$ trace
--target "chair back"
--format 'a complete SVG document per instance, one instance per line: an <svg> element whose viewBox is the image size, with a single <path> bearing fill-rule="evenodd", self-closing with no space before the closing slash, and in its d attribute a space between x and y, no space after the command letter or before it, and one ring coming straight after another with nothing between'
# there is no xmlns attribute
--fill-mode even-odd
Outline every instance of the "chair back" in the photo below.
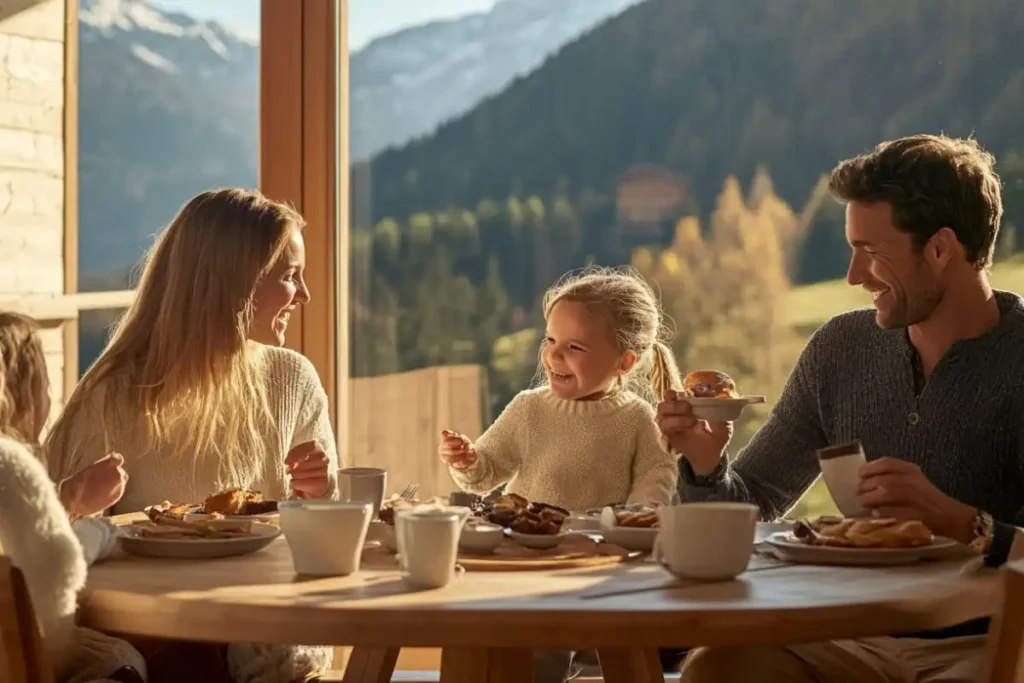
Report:
<svg viewBox="0 0 1024 683"><path fill-rule="evenodd" d="M1024 560L1017 560L1006 565L1001 571L1001 601L997 614L993 617L986 643L980 683L1024 683L1024 595Z"/></svg>
<svg viewBox="0 0 1024 683"><path fill-rule="evenodd" d="M13 565L8 557L0 555L0 680L12 683L54 683L54 677L23 574L18 568Z"/></svg>

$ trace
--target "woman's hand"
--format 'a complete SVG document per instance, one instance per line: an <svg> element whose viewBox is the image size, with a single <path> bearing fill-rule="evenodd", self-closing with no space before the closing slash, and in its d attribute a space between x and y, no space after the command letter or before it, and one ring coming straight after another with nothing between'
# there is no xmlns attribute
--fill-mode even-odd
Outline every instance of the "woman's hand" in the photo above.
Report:
<svg viewBox="0 0 1024 683"><path fill-rule="evenodd" d="M442 461L456 469L467 469L477 462L478 456L470 439L464 435L448 430L443 430L439 452Z"/></svg>
<svg viewBox="0 0 1024 683"><path fill-rule="evenodd" d="M286 470L291 479L291 489L297 498L321 498L327 494L330 484L329 459L325 452L315 442L309 441L294 447L289 453L285 460Z"/></svg>
<svg viewBox="0 0 1024 683"><path fill-rule="evenodd" d="M719 465L733 432L733 424L726 422L710 422L693 417L691 404L678 392L666 392L665 400L658 406L656 421L662 433L668 441L675 453L687 459L696 475L700 476L712 473Z"/></svg>
<svg viewBox="0 0 1024 683"><path fill-rule="evenodd" d="M88 466L61 482L59 487L60 499L68 513L79 516L87 516L100 513L115 505L123 496L128 479L128 475L124 468L124 459L120 453L110 453L103 458Z"/></svg>

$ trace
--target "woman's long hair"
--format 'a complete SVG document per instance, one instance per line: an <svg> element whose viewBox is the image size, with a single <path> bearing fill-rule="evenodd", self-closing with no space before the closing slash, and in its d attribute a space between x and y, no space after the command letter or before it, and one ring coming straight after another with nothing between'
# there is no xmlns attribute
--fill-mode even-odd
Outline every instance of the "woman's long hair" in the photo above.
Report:
<svg viewBox="0 0 1024 683"><path fill-rule="evenodd" d="M304 229L304 219L290 206L270 200L256 190L229 189L204 192L187 202L149 251L134 301L115 326L106 349L84 375L52 430L46 446L52 470L66 476L87 463L77 462L78 444L68 442L74 424L90 401L102 401L105 445L116 448L118 430L133 429L132 443L185 458L217 458L221 464L221 475L229 481L245 480L262 466L264 435L271 424L263 369L255 345L246 341L253 318L253 291L271 272L295 230Z"/></svg>
<svg viewBox="0 0 1024 683"><path fill-rule="evenodd" d="M38 324L27 316L11 312L0 312L0 435L19 441L34 451L38 451L40 438L49 415L49 385L45 355L41 340L38 334Z"/></svg>

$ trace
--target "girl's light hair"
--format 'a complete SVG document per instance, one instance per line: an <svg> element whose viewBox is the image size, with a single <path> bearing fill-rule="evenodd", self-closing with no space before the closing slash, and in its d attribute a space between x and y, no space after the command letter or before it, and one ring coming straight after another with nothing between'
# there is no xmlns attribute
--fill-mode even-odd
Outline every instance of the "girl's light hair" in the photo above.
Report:
<svg viewBox="0 0 1024 683"><path fill-rule="evenodd" d="M44 351L38 332L38 325L32 318L12 312L0 312L0 434L38 450L40 437L48 419L49 397L49 384Z"/></svg>
<svg viewBox="0 0 1024 683"><path fill-rule="evenodd" d="M660 402L668 391L681 389L680 374L673 353L663 340L666 336L661 307L653 288L632 268L609 268L591 267L579 272L567 274L545 293L543 304L545 321L559 301L578 302L598 308L608 318L619 351L636 353L637 361L631 371L621 379L616 388L631 390L654 403Z"/></svg>
<svg viewBox="0 0 1024 683"><path fill-rule="evenodd" d="M261 356L247 339L253 316L253 291L275 266L295 230L304 229L305 221L292 207L269 199L257 190L229 189L203 192L184 205L148 253L133 303L116 324L106 349L84 375L46 441L52 471L68 474L89 463L74 462L79 444L67 443L75 422L92 401L102 401L106 448L118 447L110 435L130 432L134 443L146 444L148 452L168 452L183 458L216 458L221 464L221 475L228 481L243 481L261 468L264 458L261 434L272 428Z"/></svg>

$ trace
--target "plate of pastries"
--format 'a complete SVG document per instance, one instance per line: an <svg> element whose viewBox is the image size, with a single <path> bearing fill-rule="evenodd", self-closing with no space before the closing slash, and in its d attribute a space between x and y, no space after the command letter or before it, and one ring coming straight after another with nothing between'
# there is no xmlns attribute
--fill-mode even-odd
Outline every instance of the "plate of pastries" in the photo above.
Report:
<svg viewBox="0 0 1024 683"><path fill-rule="evenodd" d="M789 562L809 564L865 565L887 565L904 564L946 556L959 545L951 539L937 536L922 522L880 518L847 518L826 516L812 520L795 522L790 530L774 533L764 540L779 558Z"/></svg>
<svg viewBox="0 0 1024 683"><path fill-rule="evenodd" d="M678 393L690 403L695 418L713 421L733 421L737 419L747 405L765 403L765 396L741 395L737 389L735 381L727 374L716 370L699 370L688 373L683 382L683 390Z"/></svg>
<svg viewBox="0 0 1024 683"><path fill-rule="evenodd" d="M529 501L523 496L513 493L506 493L493 500L482 502L474 511L474 515L506 529L509 536L525 547L536 549L546 549L558 546L567 534L563 526L570 513L564 508L541 502Z"/></svg>
<svg viewBox="0 0 1024 683"><path fill-rule="evenodd" d="M278 502L264 499L260 492L241 488L231 488L208 496L201 504L191 503L172 503L168 501L146 508L145 512L154 522L156 517L167 517L190 522L201 522L215 520L225 520L242 522L249 521L257 521L275 525L279 523Z"/></svg>

